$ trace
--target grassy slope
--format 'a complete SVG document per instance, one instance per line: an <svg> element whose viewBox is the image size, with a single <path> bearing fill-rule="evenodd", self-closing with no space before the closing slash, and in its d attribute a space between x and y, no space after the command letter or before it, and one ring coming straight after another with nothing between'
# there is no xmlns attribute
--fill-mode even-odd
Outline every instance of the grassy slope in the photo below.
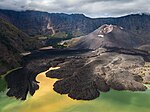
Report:
<svg viewBox="0 0 150 112"><path fill-rule="evenodd" d="M0 75L5 73L10 70L16 68L20 66L21 58L20 53L23 52L30 50L32 50L38 48L38 46L37 42L33 39L32 39L26 34L11 24L7 22L4 20L0 19Z"/></svg>
<svg viewBox="0 0 150 112"><path fill-rule="evenodd" d="M5 91L5 90L7 86L6 82L4 78L0 78L0 92Z"/></svg>

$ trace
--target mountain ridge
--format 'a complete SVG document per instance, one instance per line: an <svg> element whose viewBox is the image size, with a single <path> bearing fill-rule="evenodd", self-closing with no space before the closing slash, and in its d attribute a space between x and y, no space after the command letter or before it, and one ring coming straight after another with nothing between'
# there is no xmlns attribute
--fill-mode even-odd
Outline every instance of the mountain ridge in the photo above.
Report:
<svg viewBox="0 0 150 112"><path fill-rule="evenodd" d="M120 17L97 18L92 18L84 16L86 15L80 14L72 14L56 13L52 13L36 11L21 11L23 12L8 10L0 10L0 18L3 18L11 23L26 33L31 36L40 35L50 35L52 34L52 30L48 30L47 28L48 24L54 29L56 33L59 32L63 32L67 34L71 34L75 37L85 35L95 30L99 27L104 24L112 24L117 25L123 27L128 30L135 33L142 35L146 38L149 37L150 31L147 29L150 29L150 24L149 26L150 20L150 15L146 14L133 14Z"/></svg>

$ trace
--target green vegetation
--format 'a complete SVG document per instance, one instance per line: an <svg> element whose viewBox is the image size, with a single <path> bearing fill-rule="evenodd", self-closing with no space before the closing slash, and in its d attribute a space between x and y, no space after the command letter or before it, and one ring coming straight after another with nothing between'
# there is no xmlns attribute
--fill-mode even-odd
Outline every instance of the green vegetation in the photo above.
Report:
<svg viewBox="0 0 150 112"><path fill-rule="evenodd" d="M111 90L110 92L106 93L102 93L100 97L92 101L84 102L83 102L80 104L74 105L63 109L62 112L102 112L100 111L105 112L149 112L150 100L150 90L148 90L144 92L137 92L123 91L119 91Z"/></svg>
<svg viewBox="0 0 150 112"><path fill-rule="evenodd" d="M19 100L16 100L16 99L12 97L8 97L6 94L6 92L0 92L0 112L8 112L4 109L12 108L10 107L16 106L22 103L24 103ZM11 110L11 112L15 112L17 111Z"/></svg>
<svg viewBox="0 0 150 112"><path fill-rule="evenodd" d="M54 46L54 48L61 49L67 48L67 46L57 44L57 45Z"/></svg>
<svg viewBox="0 0 150 112"><path fill-rule="evenodd" d="M0 112L33 112L42 111L44 108L44 112L49 112L50 109L53 112L102 112L149 112L150 98L150 90L149 90L142 92L119 91L113 90L108 91L110 92L104 93L101 92L101 96L94 100L88 101L80 101L70 99L67 95L60 95L53 91L53 89L52 84L53 86L52 80L48 78L47 80L43 78L44 77L39 77L41 86L40 87L36 94L32 97L28 97L27 101L23 102L19 101L14 98L7 97L5 92L1 92L0 95ZM46 81L47 81L51 84L48 84L46 87L45 82ZM47 86L49 89L51 90L47 90ZM66 102L65 104L63 103Z"/></svg>
<svg viewBox="0 0 150 112"><path fill-rule="evenodd" d="M58 35L61 37L58 37L54 35L48 36L47 43L49 45L55 47L53 48L58 48L62 49L68 47L66 46L58 44L60 43L60 42L74 38L72 34L68 33L67 34L61 33L64 35ZM66 35L66 36L64 39L63 36Z"/></svg>
<svg viewBox="0 0 150 112"><path fill-rule="evenodd" d="M20 103L20 102L10 98L6 97L1 97L1 93L0 96L0 104L0 108L1 112L25 112L24 109L29 111L36 112L38 111L36 110L42 110L42 108L46 108L47 109L46 112L48 112L48 110L51 110L53 112L102 112L100 111L105 112L149 112L150 98L150 90L148 90L144 92L137 92L123 91L119 91L111 90L110 92L106 93L101 93L101 96L98 98L94 100L90 101L82 101L70 100L68 97L68 96L63 95L63 96L56 94L50 94L45 95L45 99L41 98L40 100L38 99L32 99L35 101L31 103L30 99L24 103ZM62 101L65 101L66 103L65 105ZM59 106L59 109L57 110L58 107L56 106ZM38 107L38 109L36 108L34 107ZM33 98L31 97L30 97L31 99ZM30 106L27 105L31 104L30 105ZM51 100L46 100L49 99Z"/></svg>
<svg viewBox="0 0 150 112"><path fill-rule="evenodd" d="M49 35L48 38L68 38L68 34L67 34L64 32L59 32L53 35Z"/></svg>
<svg viewBox="0 0 150 112"><path fill-rule="evenodd" d="M49 46L53 46L53 48L55 48L62 49L67 47L67 45L60 45L59 43L66 40L69 40L75 37L70 33L60 32L55 33L57 34L51 35L44 35L46 36L39 35L32 38L39 40L39 42L44 43L43 47L44 45L44 47Z"/></svg>
<svg viewBox="0 0 150 112"><path fill-rule="evenodd" d="M5 80L5 76L10 73L23 67L20 67L10 70L6 73L2 75L0 75L0 92L5 91L7 86L7 84Z"/></svg>
<svg viewBox="0 0 150 112"><path fill-rule="evenodd" d="M49 39L53 38L57 38L70 39L74 37L71 33L59 32L53 35L48 35L47 38Z"/></svg>
<svg viewBox="0 0 150 112"><path fill-rule="evenodd" d="M21 58L20 53L36 49L40 46L38 40L31 38L26 34L17 28L13 25L9 23L2 19L0 19L0 74L6 73L8 70L16 68L20 66L21 62Z"/></svg>
<svg viewBox="0 0 150 112"><path fill-rule="evenodd" d="M8 50L10 50L16 52L16 53L21 52L25 50L33 50L39 47L39 44L37 40L33 38L31 38L25 33L20 30L13 25L1 19L0 20L0 44L2 44L6 46Z"/></svg>
<svg viewBox="0 0 150 112"><path fill-rule="evenodd" d="M0 77L0 92L5 91L7 86L7 84L4 78Z"/></svg>

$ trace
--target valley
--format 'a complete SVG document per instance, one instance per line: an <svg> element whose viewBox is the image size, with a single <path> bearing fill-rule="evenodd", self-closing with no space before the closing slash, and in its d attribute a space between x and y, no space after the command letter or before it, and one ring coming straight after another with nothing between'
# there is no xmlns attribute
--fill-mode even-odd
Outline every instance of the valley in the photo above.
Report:
<svg viewBox="0 0 150 112"><path fill-rule="evenodd" d="M128 111L137 112L149 112L150 100L150 90L149 86L150 82L150 31L150 15L146 14L131 14L126 16L109 18L91 18L81 14L50 13L30 10L24 11L16 11L0 9L0 87L0 112L36 112L40 111L47 112L51 111L54 112L87 112L96 111L111 112L130 112Z"/></svg>

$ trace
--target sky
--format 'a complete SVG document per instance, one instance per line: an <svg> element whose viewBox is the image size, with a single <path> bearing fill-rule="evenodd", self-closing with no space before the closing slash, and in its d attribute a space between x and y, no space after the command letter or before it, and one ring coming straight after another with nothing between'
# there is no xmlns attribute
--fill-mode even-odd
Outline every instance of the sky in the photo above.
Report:
<svg viewBox="0 0 150 112"><path fill-rule="evenodd" d="M35 10L44 11L52 13L65 13L70 14L74 13L83 14L89 17L116 17L130 14L135 13L149 13L150 11L150 0L0 0L0 8L3 9L8 9L20 11L21 10Z"/></svg>

